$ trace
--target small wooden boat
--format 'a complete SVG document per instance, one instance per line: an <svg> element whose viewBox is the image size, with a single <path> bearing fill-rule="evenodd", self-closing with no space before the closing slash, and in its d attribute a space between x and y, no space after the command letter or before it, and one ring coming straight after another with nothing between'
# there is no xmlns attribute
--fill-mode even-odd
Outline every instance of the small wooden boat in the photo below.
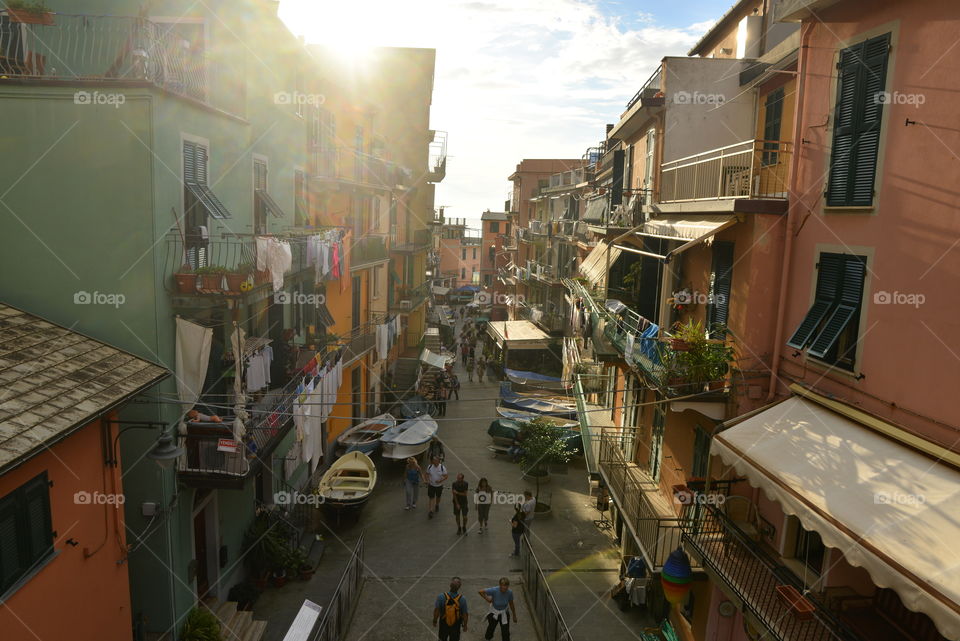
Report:
<svg viewBox="0 0 960 641"><path fill-rule="evenodd" d="M499 419L491 422L488 431L495 445L502 447L508 447L512 445L513 441L521 430L521 424L515 421L507 419ZM577 455L582 454L583 443L579 425L575 424L569 427L556 426L558 431L564 443L565 448L571 453Z"/></svg>
<svg viewBox="0 0 960 641"><path fill-rule="evenodd" d="M382 449L382 456L387 459L402 460L412 456L417 456L428 449L430 441L438 433L438 423L428 415L423 415L401 423L385 431L381 439Z"/></svg>
<svg viewBox="0 0 960 641"><path fill-rule="evenodd" d="M528 422L536 418L540 419L563 428L579 428L579 423L568 419L514 409L497 405L497 413L503 418L519 422Z"/></svg>
<svg viewBox="0 0 960 641"><path fill-rule="evenodd" d="M337 459L323 475L318 485L317 492L323 499L325 506L331 508L359 508L368 500L377 480L377 472L373 461L364 453L357 451L353 451Z"/></svg>
<svg viewBox="0 0 960 641"><path fill-rule="evenodd" d="M353 451L359 451L371 456L380 447L380 440L384 432L397 424L397 420L389 413L384 413L350 428L341 434L336 440L339 451L346 453Z"/></svg>

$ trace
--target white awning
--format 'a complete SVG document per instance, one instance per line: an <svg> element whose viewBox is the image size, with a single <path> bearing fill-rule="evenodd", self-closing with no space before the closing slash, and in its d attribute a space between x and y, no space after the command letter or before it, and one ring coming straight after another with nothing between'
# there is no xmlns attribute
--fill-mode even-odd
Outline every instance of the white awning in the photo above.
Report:
<svg viewBox="0 0 960 641"><path fill-rule="evenodd" d="M794 396L719 433L712 442L712 452L779 504L785 513L796 516L805 528L819 533L825 545L840 550L850 564L865 568L877 586L894 589L908 608L928 614L944 637L960 641L960 502L960 471L810 400Z"/></svg>
<svg viewBox="0 0 960 641"><path fill-rule="evenodd" d="M644 235L667 238L675 240L694 240L715 232L723 225L736 221L736 217L732 216L706 216L688 217L654 218L645 222L642 229L639 233Z"/></svg>
<svg viewBox="0 0 960 641"><path fill-rule="evenodd" d="M607 254L609 251L609 265L612 266L620 256L622 250L615 246L610 246L606 242L601 240L591 251L579 266L578 268L581 274L593 285L598 285L598 283L605 282L608 267Z"/></svg>
<svg viewBox="0 0 960 641"><path fill-rule="evenodd" d="M421 352L420 360L428 365L436 368L443 369L451 359L450 357L435 353L426 348Z"/></svg>

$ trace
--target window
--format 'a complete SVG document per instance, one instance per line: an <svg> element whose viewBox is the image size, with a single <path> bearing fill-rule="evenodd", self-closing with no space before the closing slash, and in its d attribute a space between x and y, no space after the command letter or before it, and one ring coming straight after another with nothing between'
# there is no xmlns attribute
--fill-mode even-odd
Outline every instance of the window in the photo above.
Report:
<svg viewBox="0 0 960 641"><path fill-rule="evenodd" d="M652 201L653 177L653 166L655 158L656 134L656 129L649 129L646 135L646 149L644 171L644 178L643 189L645 190L644 199L645 204L650 204Z"/></svg>
<svg viewBox="0 0 960 641"><path fill-rule="evenodd" d="M466 271L465 268L461 268L461 279L462 281L465 280Z"/></svg>
<svg viewBox="0 0 960 641"><path fill-rule="evenodd" d="M476 260L477 258L477 249L475 246L472 250L472 260Z"/></svg>
<svg viewBox="0 0 960 641"><path fill-rule="evenodd" d="M710 287L710 303L708 311L709 328L712 338L718 339L723 338L725 331L717 331L718 326L726 327L728 316L734 258L732 242L716 241L713 244L713 262Z"/></svg>
<svg viewBox="0 0 960 641"><path fill-rule="evenodd" d="M709 466L710 448L710 436L704 428L698 424L695 427L695 436L693 458L691 470L691 476L695 478L706 478Z"/></svg>
<svg viewBox="0 0 960 641"><path fill-rule="evenodd" d="M869 206L873 205L875 171L879 152L879 141L883 101L879 98L885 87L889 49L890 33L865 41L841 51L838 64L838 81L826 199L827 206Z"/></svg>
<svg viewBox="0 0 960 641"><path fill-rule="evenodd" d="M371 203L372 207L371 218L371 231L379 231L381 226L381 199L377 196L373 196Z"/></svg>
<svg viewBox="0 0 960 641"><path fill-rule="evenodd" d="M255 159L253 164L254 184L254 233L259 234L263 234L267 233L267 208L263 200L260 195L267 192L267 163L263 160Z"/></svg>
<svg viewBox="0 0 960 641"><path fill-rule="evenodd" d="M781 133L781 125L784 90L782 87L769 93L766 98L765 106L764 125L763 142L762 166L775 165L778 161L778 145L775 141L779 141Z"/></svg>
<svg viewBox="0 0 960 641"><path fill-rule="evenodd" d="M301 227L307 225L308 215L308 211L305 173L301 170L295 170L294 175L294 182L295 226Z"/></svg>
<svg viewBox="0 0 960 641"><path fill-rule="evenodd" d="M631 170L633 151L633 145L626 147L624 155L623 177L622 186L624 190L629 190L631 186Z"/></svg>
<svg viewBox="0 0 960 641"><path fill-rule="evenodd" d="M490 274L484 274L483 277L484 286L486 287L490 287L491 285L492 278Z"/></svg>
<svg viewBox="0 0 960 641"><path fill-rule="evenodd" d="M54 552L48 477L44 472L0 499L0 595L36 568L41 561Z"/></svg>
<svg viewBox="0 0 960 641"><path fill-rule="evenodd" d="M497 222L490 222L489 227L489 232L492 233L499 233L499 223Z"/></svg>
<svg viewBox="0 0 960 641"><path fill-rule="evenodd" d="M380 294L380 272L382 268L382 264L374 267L373 272L373 277L372 290L374 299L379 298Z"/></svg>
<svg viewBox="0 0 960 641"><path fill-rule="evenodd" d="M467 251L464 247L461 251L461 260L466 260L466 251Z"/></svg>
<svg viewBox="0 0 960 641"><path fill-rule="evenodd" d="M508 237L510 235L511 231L511 223L507 222L505 228L505 233Z"/></svg>
<svg viewBox="0 0 960 641"><path fill-rule="evenodd" d="M208 249L209 239L208 224L209 218L224 219L231 217L229 212L208 187L208 151L205 146L189 141L183 141L184 219L186 259L193 268L208 266Z"/></svg>
<svg viewBox="0 0 960 641"><path fill-rule="evenodd" d="M826 549L820 536L817 532L804 529L796 517L791 516L789 526L795 528L795 539L793 553L793 558L804 563L806 567L818 575L821 573L826 554Z"/></svg>
<svg viewBox="0 0 960 641"><path fill-rule="evenodd" d="M866 257L848 254L820 253L814 303L787 344L797 349L803 349L809 346L808 354L833 365L852 371L858 337L859 320L866 269Z"/></svg>

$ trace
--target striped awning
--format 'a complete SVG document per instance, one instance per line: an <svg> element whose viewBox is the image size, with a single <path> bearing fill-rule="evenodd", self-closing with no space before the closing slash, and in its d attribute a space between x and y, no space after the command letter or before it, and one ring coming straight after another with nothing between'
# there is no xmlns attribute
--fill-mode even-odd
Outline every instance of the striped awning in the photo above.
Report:
<svg viewBox="0 0 960 641"><path fill-rule="evenodd" d="M608 266L608 262L607 258L609 253L609 265L612 266L620 256L621 250L615 246L610 246L604 241L599 241L579 266L580 273L594 286L605 282Z"/></svg>

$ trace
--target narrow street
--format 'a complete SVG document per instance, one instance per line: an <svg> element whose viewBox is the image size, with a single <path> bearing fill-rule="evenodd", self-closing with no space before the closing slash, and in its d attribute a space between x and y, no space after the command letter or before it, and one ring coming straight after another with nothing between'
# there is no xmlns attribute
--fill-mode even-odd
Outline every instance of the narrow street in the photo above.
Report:
<svg viewBox="0 0 960 641"><path fill-rule="evenodd" d="M523 591L519 559L508 557L512 549L509 521L512 505L493 506L490 517L491 530L480 535L473 510L467 536L457 536L449 489L445 489L441 510L434 519L427 519L425 487L421 491L417 509L403 510L402 464L376 458L380 475L377 489L355 524L345 521L340 528L322 531L327 546L319 572L307 583L296 582L265 592L256 603L254 618L269 620L264 641L281 641L304 597L326 606L361 531L365 530L365 581L346 641L386 641L436 638L436 631L431 626L433 601L455 575L461 577L472 618L466 639L483 638L482 617L487 610L476 591L496 585L499 576L508 576L517 597L519 623L511 626L511 639L538 639ZM586 492L587 474L581 457L569 463L567 474L555 474L541 488L541 499L551 503L552 513L535 521L530 538L567 623L576 638L603 638L607 631L618 638L633 638L633 631L653 624L638 609L623 613L606 594L616 582L620 556L611 535L598 529L592 521L599 516ZM472 491L478 478L486 476L494 490L520 493L534 487L521 479L520 467L501 456L495 458L487 448L491 440L485 430L496 415L494 408L499 383L495 380L469 383L459 359L454 370L461 381L460 401L451 400L440 428L450 477L447 486L459 471L464 473Z"/></svg>

